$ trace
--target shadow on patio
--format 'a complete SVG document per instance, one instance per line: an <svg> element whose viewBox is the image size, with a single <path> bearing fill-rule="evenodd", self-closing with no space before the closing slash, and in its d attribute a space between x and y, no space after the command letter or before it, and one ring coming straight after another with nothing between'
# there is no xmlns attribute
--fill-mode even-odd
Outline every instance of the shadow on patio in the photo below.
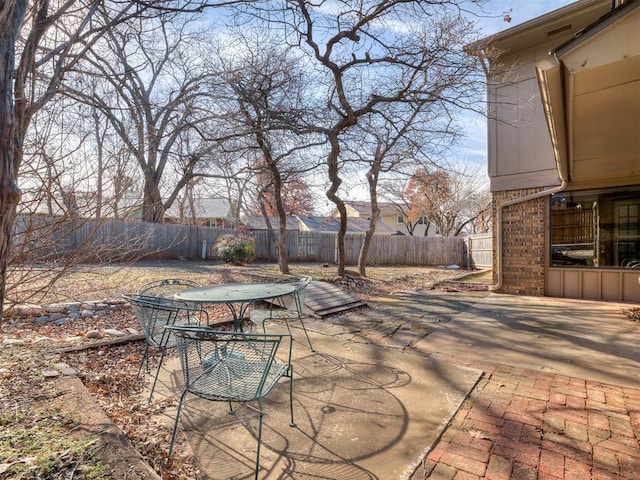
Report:
<svg viewBox="0 0 640 480"><path fill-rule="evenodd" d="M294 343L294 403L296 427L289 427L287 379L266 398L260 479L309 478L324 478L354 480L408 478L436 440L480 377L481 371L446 364L412 353L343 341L330 335L314 332L312 340L318 352L313 353L298 342ZM188 395L179 424L200 464L210 479L237 479L252 478L256 445L257 413L250 408L239 406L235 415L229 415L227 403L206 401ZM178 358L171 358L160 375L157 400L165 396L179 397L182 382ZM164 420L173 426L175 406L163 412Z"/></svg>

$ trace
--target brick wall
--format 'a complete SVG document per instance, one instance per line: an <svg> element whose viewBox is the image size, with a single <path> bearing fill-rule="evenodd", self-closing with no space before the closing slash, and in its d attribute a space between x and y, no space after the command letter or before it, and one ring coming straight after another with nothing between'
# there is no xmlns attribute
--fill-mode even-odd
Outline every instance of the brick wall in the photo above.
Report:
<svg viewBox="0 0 640 480"><path fill-rule="evenodd" d="M537 296L544 296L545 260L545 234L546 216L548 197L546 196L521 203L517 203L503 209L502 240L503 250L502 254L503 280L500 293ZM538 189L526 189L493 193L493 215L494 225L497 225L497 206L508 200L536 193ZM496 264L498 239L494 237L494 281L497 280L497 268Z"/></svg>

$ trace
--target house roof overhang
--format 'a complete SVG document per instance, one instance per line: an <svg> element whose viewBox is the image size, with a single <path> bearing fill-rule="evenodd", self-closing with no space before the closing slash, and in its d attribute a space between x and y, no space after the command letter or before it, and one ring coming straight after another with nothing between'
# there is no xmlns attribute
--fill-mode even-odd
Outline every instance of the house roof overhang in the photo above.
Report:
<svg viewBox="0 0 640 480"><path fill-rule="evenodd" d="M576 34L582 30L584 26L589 25L606 14L611 10L611 0L580 0L572 3L543 15L488 36L467 46L466 50L471 54L489 59L496 58L499 63L502 56L521 51L537 46L554 39ZM497 57L491 54L498 53Z"/></svg>
<svg viewBox="0 0 640 480"><path fill-rule="evenodd" d="M550 56L536 63L535 68L545 114L559 173L562 179L579 184L594 184L607 178L615 179L619 184L623 177L634 183L640 174L640 34L640 1L632 0L613 10L563 44L551 51Z"/></svg>

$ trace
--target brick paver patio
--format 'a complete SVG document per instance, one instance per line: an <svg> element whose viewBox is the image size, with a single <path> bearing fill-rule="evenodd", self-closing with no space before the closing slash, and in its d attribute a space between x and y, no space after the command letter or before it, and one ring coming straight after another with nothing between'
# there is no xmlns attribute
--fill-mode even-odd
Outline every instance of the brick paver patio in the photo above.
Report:
<svg viewBox="0 0 640 480"><path fill-rule="evenodd" d="M474 366L486 372L434 448L411 479L456 480L489 479L594 480L640 479L640 389L628 388L559 375L505 366Z"/></svg>

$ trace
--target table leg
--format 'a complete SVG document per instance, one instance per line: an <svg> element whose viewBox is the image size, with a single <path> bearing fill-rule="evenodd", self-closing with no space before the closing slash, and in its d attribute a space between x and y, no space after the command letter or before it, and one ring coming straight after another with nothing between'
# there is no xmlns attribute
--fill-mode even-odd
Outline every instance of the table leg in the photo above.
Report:
<svg viewBox="0 0 640 480"><path fill-rule="evenodd" d="M233 320L233 325L234 331L238 331L243 332L243 321L244 315L247 309L250 304L248 303L240 303L237 311L233 303L227 303L227 305L232 314Z"/></svg>

